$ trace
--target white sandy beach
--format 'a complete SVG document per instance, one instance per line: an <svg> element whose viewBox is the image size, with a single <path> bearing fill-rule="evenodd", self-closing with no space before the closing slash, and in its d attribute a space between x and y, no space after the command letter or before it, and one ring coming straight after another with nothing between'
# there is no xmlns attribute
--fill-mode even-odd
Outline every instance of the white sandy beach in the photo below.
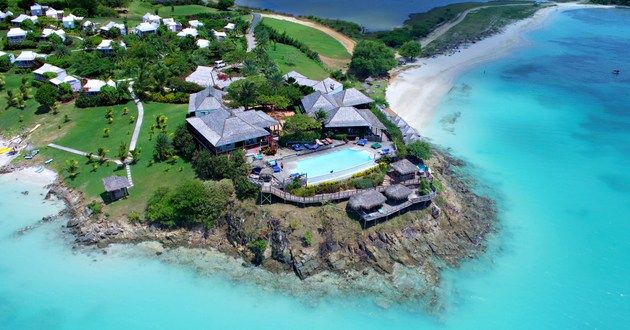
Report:
<svg viewBox="0 0 630 330"><path fill-rule="evenodd" d="M56 172L49 169L45 169L41 172L36 172L37 168L35 167L31 167L25 168L9 173L3 174L1 175L6 179L13 181L13 180L22 182L26 182L34 185L44 187L53 183L54 183L58 176Z"/></svg>
<svg viewBox="0 0 630 330"><path fill-rule="evenodd" d="M573 3L560 3L555 6L541 9L535 15L530 18L516 22L506 27L502 33L487 38L460 50L451 55L444 55L433 58L423 58L410 65L410 68L402 72L392 80L387 90L386 96L392 110L402 117L414 128L421 129L429 122L443 98L452 88L454 82L460 74L478 64L496 59L517 48L528 44L523 37L525 33L544 26L552 14L563 11L583 8L600 7L613 8L609 6L598 6Z"/></svg>

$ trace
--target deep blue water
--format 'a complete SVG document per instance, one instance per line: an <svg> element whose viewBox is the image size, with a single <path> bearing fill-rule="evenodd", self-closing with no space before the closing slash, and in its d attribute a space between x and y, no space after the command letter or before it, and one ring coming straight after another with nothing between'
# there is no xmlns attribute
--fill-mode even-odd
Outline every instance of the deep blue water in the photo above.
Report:
<svg viewBox="0 0 630 330"><path fill-rule="evenodd" d="M271 288L283 285L301 286L296 280L271 278L256 268L239 268L240 262L219 256L207 257L202 252L182 253L166 252L159 261L150 248L114 247L106 254L71 249L71 239L60 231L63 221L36 225L42 216L59 211L59 203L43 202L43 189L0 175L0 329L241 329L322 329L327 328L360 329L458 328L469 329L538 329L627 328L630 323L630 172L630 64L630 10L580 10L557 15L549 26L529 34L532 44L497 61L479 66L460 77L425 134L472 164L468 171L484 184L500 206L500 228L487 255L446 272L440 298L445 310L435 316L424 313L420 301L416 312L400 306L380 307L372 299L353 296L314 298L295 289L289 294ZM23 235L15 235L16 230L28 225L37 226ZM247 284L252 276L262 279L264 286ZM621 69L621 76L610 75L613 68ZM458 117L453 124L442 119ZM19 193L29 189L28 197Z"/></svg>
<svg viewBox="0 0 630 330"><path fill-rule="evenodd" d="M433 8L450 4L464 2L460 0L310 0L306 1L292 0L237 0L236 4L250 7L267 9L279 12L306 16L311 15L328 18L341 19L358 23L369 30L388 30L401 25L407 19L409 14L425 12Z"/></svg>

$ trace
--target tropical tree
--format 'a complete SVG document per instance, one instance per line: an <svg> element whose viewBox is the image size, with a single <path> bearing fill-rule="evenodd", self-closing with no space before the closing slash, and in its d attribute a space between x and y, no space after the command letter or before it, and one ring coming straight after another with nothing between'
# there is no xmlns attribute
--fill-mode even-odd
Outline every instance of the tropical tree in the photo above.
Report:
<svg viewBox="0 0 630 330"><path fill-rule="evenodd" d="M156 138L154 154L154 159L157 161L163 161L169 159L172 153L172 146L171 142L167 136L163 133L159 133Z"/></svg>
<svg viewBox="0 0 630 330"><path fill-rule="evenodd" d="M99 156L100 160L100 162L103 162L107 160L106 156L109 151L106 148L100 147L97 150L97 155Z"/></svg>
<svg viewBox="0 0 630 330"><path fill-rule="evenodd" d="M130 150L130 152L132 159L132 164L133 164L137 163L140 159L141 153L141 148L137 147L136 149Z"/></svg>
<svg viewBox="0 0 630 330"><path fill-rule="evenodd" d="M111 129L109 128L104 128L103 131L103 137L107 138L108 137L109 137Z"/></svg>
<svg viewBox="0 0 630 330"><path fill-rule="evenodd" d="M243 106L246 110L256 104L259 94L259 89L256 82L249 78L233 82L228 88L228 93L227 98L231 101L231 105L235 107Z"/></svg>
<svg viewBox="0 0 630 330"><path fill-rule="evenodd" d="M328 117L328 113L322 109L320 109L315 112L315 119L319 122L323 124L326 120Z"/></svg>
<svg viewBox="0 0 630 330"><path fill-rule="evenodd" d="M234 0L219 0L217 3L216 7L221 10L226 10L233 6L234 6L235 2Z"/></svg>
<svg viewBox="0 0 630 330"><path fill-rule="evenodd" d="M78 161L73 159L71 160L67 160L66 163L66 171L68 172L71 179L75 179L78 174Z"/></svg>
<svg viewBox="0 0 630 330"><path fill-rule="evenodd" d="M56 88L49 84L44 84L36 91L35 99L41 106L47 110L50 110L53 105L54 105L56 101L58 96L58 92ZM22 97L24 94L22 92Z"/></svg>
<svg viewBox="0 0 630 330"><path fill-rule="evenodd" d="M388 71L396 66L397 62L393 50L385 45L383 42L375 40L362 40L356 45L349 68L350 72L360 78L364 78L370 76L382 76L386 75Z"/></svg>
<svg viewBox="0 0 630 330"><path fill-rule="evenodd" d="M120 161L124 162L128 155L128 151L127 144L123 142L119 147L118 157Z"/></svg>
<svg viewBox="0 0 630 330"><path fill-rule="evenodd" d="M417 57L420 55L421 51L421 44L415 41L406 41L398 50L399 54L404 57L408 59L412 59Z"/></svg>
<svg viewBox="0 0 630 330"><path fill-rule="evenodd" d="M427 160L431 158L432 154L431 147L428 142L417 140L407 145L406 150L407 148L408 155L413 157L419 160Z"/></svg>

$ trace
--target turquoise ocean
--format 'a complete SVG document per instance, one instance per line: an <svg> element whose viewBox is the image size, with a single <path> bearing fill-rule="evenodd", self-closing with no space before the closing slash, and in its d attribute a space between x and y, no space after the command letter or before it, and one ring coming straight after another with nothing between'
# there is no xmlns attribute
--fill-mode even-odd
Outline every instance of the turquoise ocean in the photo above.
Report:
<svg viewBox="0 0 630 330"><path fill-rule="evenodd" d="M313 298L299 293L288 294L265 286L255 285L220 268L185 262L170 263L157 259L144 249L125 246L111 247L106 255L96 250L72 249L72 239L61 230L64 221L40 223L41 217L61 210L59 202L43 201L43 189L0 175L0 329L118 329L281 328L302 329L491 328L552 328L556 329L627 328L630 318L630 10L589 10L556 13L549 25L526 35L532 43L498 60L480 65L462 75L446 98L433 121L422 133L471 164L465 170L481 183L479 190L497 199L500 213L499 230L491 240L491 249L479 259L466 262L460 269L447 270L440 294L445 310L436 314L395 304L385 307L369 297L334 296ZM20 235L16 231L27 226L34 227ZM254 273L262 271L242 268L241 272ZM621 69L621 75L611 75L612 69ZM216 264L230 264L217 256Z"/></svg>

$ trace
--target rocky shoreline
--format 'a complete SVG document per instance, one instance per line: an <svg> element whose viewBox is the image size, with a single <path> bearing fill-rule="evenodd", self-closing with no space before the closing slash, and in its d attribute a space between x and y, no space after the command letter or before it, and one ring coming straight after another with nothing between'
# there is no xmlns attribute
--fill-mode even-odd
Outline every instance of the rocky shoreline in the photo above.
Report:
<svg viewBox="0 0 630 330"><path fill-rule="evenodd" d="M254 266L255 255L248 247L253 240L262 236L268 243L259 266L270 273L286 276L294 273L305 286L311 281L321 281L322 277L333 276L348 289L365 277L379 277L397 293L387 299L401 301L422 298L433 308L439 308L438 292L441 270L446 267L457 267L461 261L475 257L486 250L486 236L494 230L496 222L495 204L489 199L478 195L472 190L475 184L471 179L463 179L459 170L466 164L449 156L446 152L436 151L428 164L432 169L434 177L440 182L439 195L435 202L441 211L436 213L433 205L404 214L383 224L363 230L341 210L346 205L327 205L319 207L300 208L282 204L263 206L251 204L236 204L229 207L225 215L213 230L195 229L164 230L153 225L121 219L111 219L101 214L92 214L82 194L66 186L59 180L51 186L47 198L60 198L68 207L61 215L69 219L65 227L75 238L75 247L88 246L104 249L113 244L134 244L144 242L155 242L159 248L153 248L155 255L160 256L183 249L216 251L240 261L244 267ZM405 286L398 288L395 284L401 268L408 277L409 270L417 275L423 284L412 289ZM311 229L315 237L311 246L305 245L303 232ZM379 296L384 291L367 286L359 289ZM295 225L294 216L302 220L302 225Z"/></svg>

